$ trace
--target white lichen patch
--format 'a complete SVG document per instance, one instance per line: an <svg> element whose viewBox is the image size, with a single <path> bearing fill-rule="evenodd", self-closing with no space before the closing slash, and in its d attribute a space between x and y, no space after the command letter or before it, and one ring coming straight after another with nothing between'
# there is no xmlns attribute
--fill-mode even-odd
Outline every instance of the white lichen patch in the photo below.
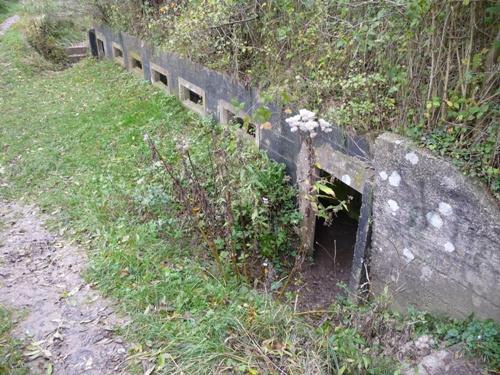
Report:
<svg viewBox="0 0 500 375"><path fill-rule="evenodd" d="M429 281L432 276L433 273L430 267L428 266L424 266L421 268L421 272L420 279L422 280Z"/></svg>
<svg viewBox="0 0 500 375"><path fill-rule="evenodd" d="M453 214L453 210L451 206L448 204L444 202L440 202L439 205L439 211L442 215L447 216L449 216Z"/></svg>
<svg viewBox="0 0 500 375"><path fill-rule="evenodd" d="M380 178L384 181L388 179L388 173L387 175L386 171L381 171L379 174Z"/></svg>
<svg viewBox="0 0 500 375"><path fill-rule="evenodd" d="M408 263L412 261L415 257L414 255L409 249L405 248L403 250L403 254L406 259Z"/></svg>
<svg viewBox="0 0 500 375"><path fill-rule="evenodd" d="M352 184L351 183L351 177L348 175L344 175L341 177L341 181L348 185Z"/></svg>
<svg viewBox="0 0 500 375"><path fill-rule="evenodd" d="M399 210L399 206L397 202L391 199L390 198L387 202L392 212L397 212L395 211Z"/></svg>
<svg viewBox="0 0 500 375"><path fill-rule="evenodd" d="M444 245L444 250L449 253L451 253L455 251L455 247L453 243L449 242L446 242Z"/></svg>
<svg viewBox="0 0 500 375"><path fill-rule="evenodd" d="M413 152L412 152L405 154L405 159L411 163L412 165L416 165L418 163L419 159L417 154Z"/></svg>
<svg viewBox="0 0 500 375"><path fill-rule="evenodd" d="M439 229L440 228L443 226L443 221L440 215L435 212L430 212L426 214L426 216L427 222L434 227Z"/></svg>
<svg viewBox="0 0 500 375"><path fill-rule="evenodd" d="M401 177L397 171L393 171L389 177L389 181L390 185L397 187L399 186L401 179Z"/></svg>

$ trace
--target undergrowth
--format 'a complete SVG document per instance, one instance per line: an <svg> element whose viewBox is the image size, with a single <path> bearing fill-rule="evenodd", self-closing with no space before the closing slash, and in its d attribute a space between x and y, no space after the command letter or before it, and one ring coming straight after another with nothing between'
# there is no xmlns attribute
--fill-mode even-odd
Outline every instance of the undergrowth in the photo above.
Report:
<svg viewBox="0 0 500 375"><path fill-rule="evenodd" d="M497 374L500 370L500 329L499 325L490 320L486 321L481 321L476 319L472 316L462 321L446 318L438 318L427 313L415 311L410 311L410 317L414 320L415 324L414 328L417 335L426 334L431 334L447 343L449 345L454 345L461 344L465 347L465 351L471 355L479 357L488 364L489 368Z"/></svg>
<svg viewBox="0 0 500 375"><path fill-rule="evenodd" d="M210 135L210 124L187 112L176 99L135 78L111 62L85 61L62 72L47 70L37 55L27 46L18 32L13 29L0 42L0 148L0 196L4 199L15 199L35 202L55 218L51 225L89 250L90 262L87 277L104 293L116 299L120 308L131 317L131 324L122 328L122 334L134 344L129 354L130 369L141 373L149 370L167 374L183 373L302 374L334 373L355 374L395 374L398 368L398 362L386 353L394 353L399 346L383 340L387 331L410 339L416 333L413 322L388 311L384 299L362 306L342 302L331 306L320 325L306 322L298 313L238 279L230 269L230 261L225 263L224 277L219 277L216 263L206 255L206 244L193 234L192 222L178 214L179 201L172 198L165 175L161 174L143 134L149 134L158 148L159 154L173 162L177 159L178 177L186 177L176 144L181 138L194 147L207 148L211 143L202 141L204 132ZM240 170L258 165L262 173L270 171L276 174L271 185L282 188L282 169L250 149L250 156ZM203 158L211 153L192 151L199 165L207 165ZM479 354L492 358L479 344ZM488 352L498 353L498 349L487 344ZM240 185L252 190L257 186L252 183ZM229 146L236 147L239 143L232 137Z"/></svg>
<svg viewBox="0 0 500 375"><path fill-rule="evenodd" d="M69 65L69 58L66 52L65 48L74 43L82 42L86 40L87 31L90 24L89 13L84 3L76 1L46 0L28 0L23 2L23 11L27 24L25 33L27 40L32 47L46 59L57 65L54 67L63 68Z"/></svg>
<svg viewBox="0 0 500 375"><path fill-rule="evenodd" d="M24 366L22 355L22 346L20 342L11 337L10 333L13 328L12 316L11 312L0 306L0 374L17 375L21 375L28 374L28 370Z"/></svg>
<svg viewBox="0 0 500 375"><path fill-rule="evenodd" d="M337 125L362 132L395 131L408 136L437 153L448 157L467 174L481 178L497 196L500 192L500 166L498 117L499 109L499 42L498 23L500 12L498 2L487 0L397 0L393 1L335 0L206 1L164 0L151 1L131 0L88 0L93 4L101 21L119 30L127 31L212 68L230 73L243 81L260 87L263 97L313 110Z"/></svg>
<svg viewBox="0 0 500 375"><path fill-rule="evenodd" d="M20 5L18 1L19 0L0 0L0 23L1 23L7 18L14 14L20 9Z"/></svg>

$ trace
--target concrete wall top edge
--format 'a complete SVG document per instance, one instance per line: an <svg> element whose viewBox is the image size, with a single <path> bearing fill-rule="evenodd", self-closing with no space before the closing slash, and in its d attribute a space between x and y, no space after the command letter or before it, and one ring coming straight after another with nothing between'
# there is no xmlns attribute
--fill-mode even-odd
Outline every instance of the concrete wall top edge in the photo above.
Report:
<svg viewBox="0 0 500 375"><path fill-rule="evenodd" d="M406 161L413 162L410 160L414 157L412 153L418 151L419 154L424 156L430 161L437 163L447 163L447 168L450 168L455 176L460 179L459 183L457 185L469 189L474 196L479 197L480 203L485 207L492 210L491 213L500 218L500 201L493 197L483 182L474 177L466 176L448 158L433 154L430 150L417 146L412 140L394 133L384 132L375 139L374 145L377 149L381 142L385 142L394 143L408 149L408 154L405 155ZM377 165L378 170L381 166Z"/></svg>

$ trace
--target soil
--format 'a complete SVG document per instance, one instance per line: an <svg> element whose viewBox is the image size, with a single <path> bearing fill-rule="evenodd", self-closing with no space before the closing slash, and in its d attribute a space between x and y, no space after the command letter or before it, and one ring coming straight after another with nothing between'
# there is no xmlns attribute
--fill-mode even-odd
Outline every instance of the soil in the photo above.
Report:
<svg viewBox="0 0 500 375"><path fill-rule="evenodd" d="M5 33L9 28L20 20L20 16L16 15L15 15L8 18L2 23L0 25L0 36L4 35Z"/></svg>
<svg viewBox="0 0 500 375"><path fill-rule="evenodd" d="M297 311L308 311L325 309L334 302L339 295L346 293L339 283L347 285L349 281L353 258L357 227L357 222L347 217L338 215L331 227L327 227L319 219L316 225L315 248L312 262L304 264L293 289L298 293L297 306Z"/></svg>
<svg viewBox="0 0 500 375"><path fill-rule="evenodd" d="M27 365L34 374L44 373L63 374L85 374L90 375L123 374L128 345L115 334L115 326L128 324L125 320L118 317L113 310L112 305L95 291L80 276L87 262L84 252L50 233L43 227L45 218L37 208L19 203L8 203L0 200L0 304L19 313L13 335L23 341L26 347L24 353Z"/></svg>

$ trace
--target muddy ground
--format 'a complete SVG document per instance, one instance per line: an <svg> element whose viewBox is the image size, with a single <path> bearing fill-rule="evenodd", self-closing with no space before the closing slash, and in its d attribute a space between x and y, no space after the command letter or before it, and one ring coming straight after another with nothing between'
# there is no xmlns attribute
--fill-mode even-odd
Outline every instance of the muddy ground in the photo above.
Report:
<svg viewBox="0 0 500 375"><path fill-rule="evenodd" d="M81 276L86 264L86 256L82 250L49 233L44 226L44 215L35 207L18 203L9 203L0 200L0 304L15 311L18 319L13 335L22 340L26 347L24 354L27 364L34 374L45 373L52 368L53 374L85 374L90 375L123 374L127 348L123 340L115 335L115 326L127 324L116 315L110 302L101 297Z"/></svg>

